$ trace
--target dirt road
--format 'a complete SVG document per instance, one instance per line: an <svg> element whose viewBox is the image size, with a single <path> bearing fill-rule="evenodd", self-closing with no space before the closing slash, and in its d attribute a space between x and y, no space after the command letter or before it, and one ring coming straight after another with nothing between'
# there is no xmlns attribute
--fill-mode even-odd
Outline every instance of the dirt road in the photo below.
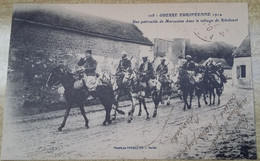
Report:
<svg viewBox="0 0 260 161"><path fill-rule="evenodd" d="M196 159L202 158L206 159L223 158L249 158L254 159L256 156L254 110L253 103L253 91L250 89L240 89L232 88L230 81L225 86L220 105L209 106L204 104L201 99L202 108L197 108L197 98L194 97L192 110L183 111L183 103L179 98L171 99L171 105L160 105L158 109L158 116L147 121L144 111L142 116L137 116L138 110L138 105L135 112L133 121L127 124L127 116L118 115L117 119L107 126L101 126L105 115L105 111L100 111L88 113L90 109L100 109L100 106L85 107L89 121L89 129L85 129L83 117L79 113L79 109L72 109L66 125L62 132L56 131L62 120L62 116L65 111L57 111L31 116L25 116L4 120L5 127L3 136L2 159L61 159L145 159L171 159L175 158ZM151 115L154 107L152 103L148 103L148 109ZM130 106L121 108L127 113L130 109Z"/></svg>

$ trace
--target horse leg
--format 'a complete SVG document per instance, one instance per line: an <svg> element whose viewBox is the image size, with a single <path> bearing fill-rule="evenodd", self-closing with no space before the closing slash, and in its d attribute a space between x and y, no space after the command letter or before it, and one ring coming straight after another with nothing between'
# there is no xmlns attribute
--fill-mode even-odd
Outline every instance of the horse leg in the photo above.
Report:
<svg viewBox="0 0 260 161"><path fill-rule="evenodd" d="M164 104L163 95L162 97L163 89L161 87L160 92L160 100L161 104Z"/></svg>
<svg viewBox="0 0 260 161"><path fill-rule="evenodd" d="M193 90L189 92L190 100L188 107L188 109L191 109L192 104Z"/></svg>
<svg viewBox="0 0 260 161"><path fill-rule="evenodd" d="M170 105L171 104L170 100L172 93L171 89L170 88L168 92L167 93L168 98L167 96L167 101L166 105Z"/></svg>
<svg viewBox="0 0 260 161"><path fill-rule="evenodd" d="M137 99L139 100L139 111L138 116L141 116L142 110L142 102L141 98Z"/></svg>
<svg viewBox="0 0 260 161"><path fill-rule="evenodd" d="M188 107L187 96L188 98L188 93L187 92L183 92L183 94L184 106L183 110L186 111L186 104Z"/></svg>
<svg viewBox="0 0 260 161"><path fill-rule="evenodd" d="M206 106L208 103L206 99L207 95L206 97L206 92L204 90L203 95L203 99Z"/></svg>
<svg viewBox="0 0 260 161"><path fill-rule="evenodd" d="M68 106L65 113L62 124L60 126L58 129L58 131L62 131L62 128L65 126L67 118L68 118L70 110L71 110L71 105L68 105Z"/></svg>
<svg viewBox="0 0 260 161"><path fill-rule="evenodd" d="M147 117L146 118L148 121L150 119L149 115L145 101L144 97L143 99L141 99L143 103L144 108L146 112Z"/></svg>
<svg viewBox="0 0 260 161"><path fill-rule="evenodd" d="M199 93L197 94L198 102L198 106L200 109L201 106L200 101L201 93Z"/></svg>
<svg viewBox="0 0 260 161"><path fill-rule="evenodd" d="M87 118L85 113L84 106L85 105L81 104L79 105L81 113L81 114L83 117L85 121L85 127L88 128L89 128L88 124L89 122Z"/></svg>
<svg viewBox="0 0 260 161"><path fill-rule="evenodd" d="M211 104L215 105L215 95L214 88L212 92L213 96L213 103Z"/></svg>
<svg viewBox="0 0 260 161"><path fill-rule="evenodd" d="M209 97L210 101L209 106L213 105L212 104L211 101L212 95L212 91L210 89L209 93Z"/></svg>
<svg viewBox="0 0 260 161"><path fill-rule="evenodd" d="M105 119L103 123L104 127L106 125L106 121L108 124L111 124L112 120L111 122L110 115L110 113L112 108L112 104L108 105L103 104L105 108L106 114Z"/></svg>
<svg viewBox="0 0 260 161"><path fill-rule="evenodd" d="M216 92L218 96L218 105L220 105L220 100L221 90L220 92L221 88L219 91L219 88Z"/></svg>
<svg viewBox="0 0 260 161"><path fill-rule="evenodd" d="M132 97L131 101L132 103L132 107L130 111L128 113L128 123L130 123L131 122L133 118L133 114L135 110L135 106L136 100L135 99L137 98Z"/></svg>
<svg viewBox="0 0 260 161"><path fill-rule="evenodd" d="M153 97L152 96L155 107L153 114L153 117L156 117L157 115L157 109L160 101L161 93L157 93L157 91L155 91Z"/></svg>

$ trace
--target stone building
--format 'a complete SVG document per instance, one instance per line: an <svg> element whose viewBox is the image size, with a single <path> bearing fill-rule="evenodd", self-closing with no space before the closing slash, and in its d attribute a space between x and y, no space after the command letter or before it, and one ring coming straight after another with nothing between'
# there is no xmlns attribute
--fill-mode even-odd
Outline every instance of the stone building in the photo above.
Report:
<svg viewBox="0 0 260 161"><path fill-rule="evenodd" d="M38 106L48 104L58 100L57 91L53 91L45 89L45 84L49 73L52 68L60 64L68 66L72 72L77 70L77 63L86 50L92 50L93 56L98 62L98 72L114 72L118 64L122 51L126 51L129 58L132 58L132 63L134 67L139 65L140 53L149 53L153 54L152 49L153 43L148 40L136 26L132 24L90 15L84 13L80 13L62 8L56 5L23 5L21 4L14 7L11 35L9 63L8 84L7 86L9 95L14 95L23 106L34 104ZM17 96L17 91L22 93Z"/></svg>
<svg viewBox="0 0 260 161"><path fill-rule="evenodd" d="M252 76L252 68L251 55L250 42L250 38L251 37L247 36L239 47L235 50L233 54L232 54L234 58L234 63L232 69L232 85L233 85L240 88L251 88L253 87Z"/></svg>

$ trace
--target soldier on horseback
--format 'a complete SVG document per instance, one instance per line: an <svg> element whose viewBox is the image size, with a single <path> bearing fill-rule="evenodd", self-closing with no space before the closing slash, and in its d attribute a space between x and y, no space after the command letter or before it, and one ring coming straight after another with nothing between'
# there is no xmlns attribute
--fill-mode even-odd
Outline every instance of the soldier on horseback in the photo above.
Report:
<svg viewBox="0 0 260 161"><path fill-rule="evenodd" d="M195 67L196 66L194 61L193 61L191 56L190 55L186 55L186 59L187 61L182 65L183 66L181 67L187 71L194 71Z"/></svg>
<svg viewBox="0 0 260 161"><path fill-rule="evenodd" d="M223 73L224 73L224 70L222 66L220 65L223 63L217 63L216 66L216 72L217 74L220 78L222 82L222 83L226 83L227 81L227 80Z"/></svg>
<svg viewBox="0 0 260 161"><path fill-rule="evenodd" d="M187 61L183 64L181 68L185 70L186 72L187 70L188 76L188 77L191 83L194 84L195 84L195 81L193 77L195 69L196 66L194 61L193 61L191 56L190 55L186 55L186 59ZM182 74L183 74L183 72L179 73Z"/></svg>
<svg viewBox="0 0 260 161"><path fill-rule="evenodd" d="M96 74L97 62L92 56L92 50L87 50L85 53L85 57L80 59L78 63L78 66L82 66L83 68L83 80L86 86L89 91L95 91L97 86L102 84L102 83L98 78Z"/></svg>
<svg viewBox="0 0 260 161"><path fill-rule="evenodd" d="M124 51L122 51L122 59L121 59L117 68L116 75L116 79L117 77L116 81L119 88L123 86L122 81L124 76L123 72L127 71L127 70L131 69L131 62L128 58L127 60L127 53Z"/></svg>
<svg viewBox="0 0 260 161"><path fill-rule="evenodd" d="M143 63L140 65L139 70L140 76L140 80L141 82L145 82L146 85L145 90L146 96L148 96L150 94L149 85L148 83L150 79L154 79L155 78L154 73L153 67L151 62L148 61L148 57L147 56L143 56L142 59L143 59Z"/></svg>

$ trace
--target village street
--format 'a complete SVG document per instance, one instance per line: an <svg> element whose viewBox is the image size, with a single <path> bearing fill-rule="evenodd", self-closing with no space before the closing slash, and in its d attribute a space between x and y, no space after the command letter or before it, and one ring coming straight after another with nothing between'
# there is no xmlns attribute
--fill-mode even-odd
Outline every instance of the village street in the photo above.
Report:
<svg viewBox="0 0 260 161"><path fill-rule="evenodd" d="M157 117L146 120L144 109L142 115L137 117L139 106L136 106L134 117L131 123L127 123L127 115L118 115L116 119L109 126L101 126L105 116L105 111L101 110L101 105L90 106L85 108L89 121L89 129L84 128L84 120L78 108L72 109L66 125L61 132L57 131L58 126L61 124L65 110L57 111L30 116L17 117L4 122L6 129L4 134L3 145L6 141L9 143L6 147L2 152L2 159L58 159L136 159L172 159L183 158L187 159L233 158L254 158L256 154L255 139L255 131L253 97L253 91L250 89L239 89L231 87L231 80L229 80L221 97L221 105L206 106L201 98L201 108L197 108L197 97L194 96L192 110L183 111L183 102L178 98L171 99L171 105L159 105ZM154 108L153 103L147 103L149 112L151 117ZM130 110L130 106L120 108L126 113ZM88 112L93 109L97 109L97 112ZM14 145L10 143L19 143Z"/></svg>

